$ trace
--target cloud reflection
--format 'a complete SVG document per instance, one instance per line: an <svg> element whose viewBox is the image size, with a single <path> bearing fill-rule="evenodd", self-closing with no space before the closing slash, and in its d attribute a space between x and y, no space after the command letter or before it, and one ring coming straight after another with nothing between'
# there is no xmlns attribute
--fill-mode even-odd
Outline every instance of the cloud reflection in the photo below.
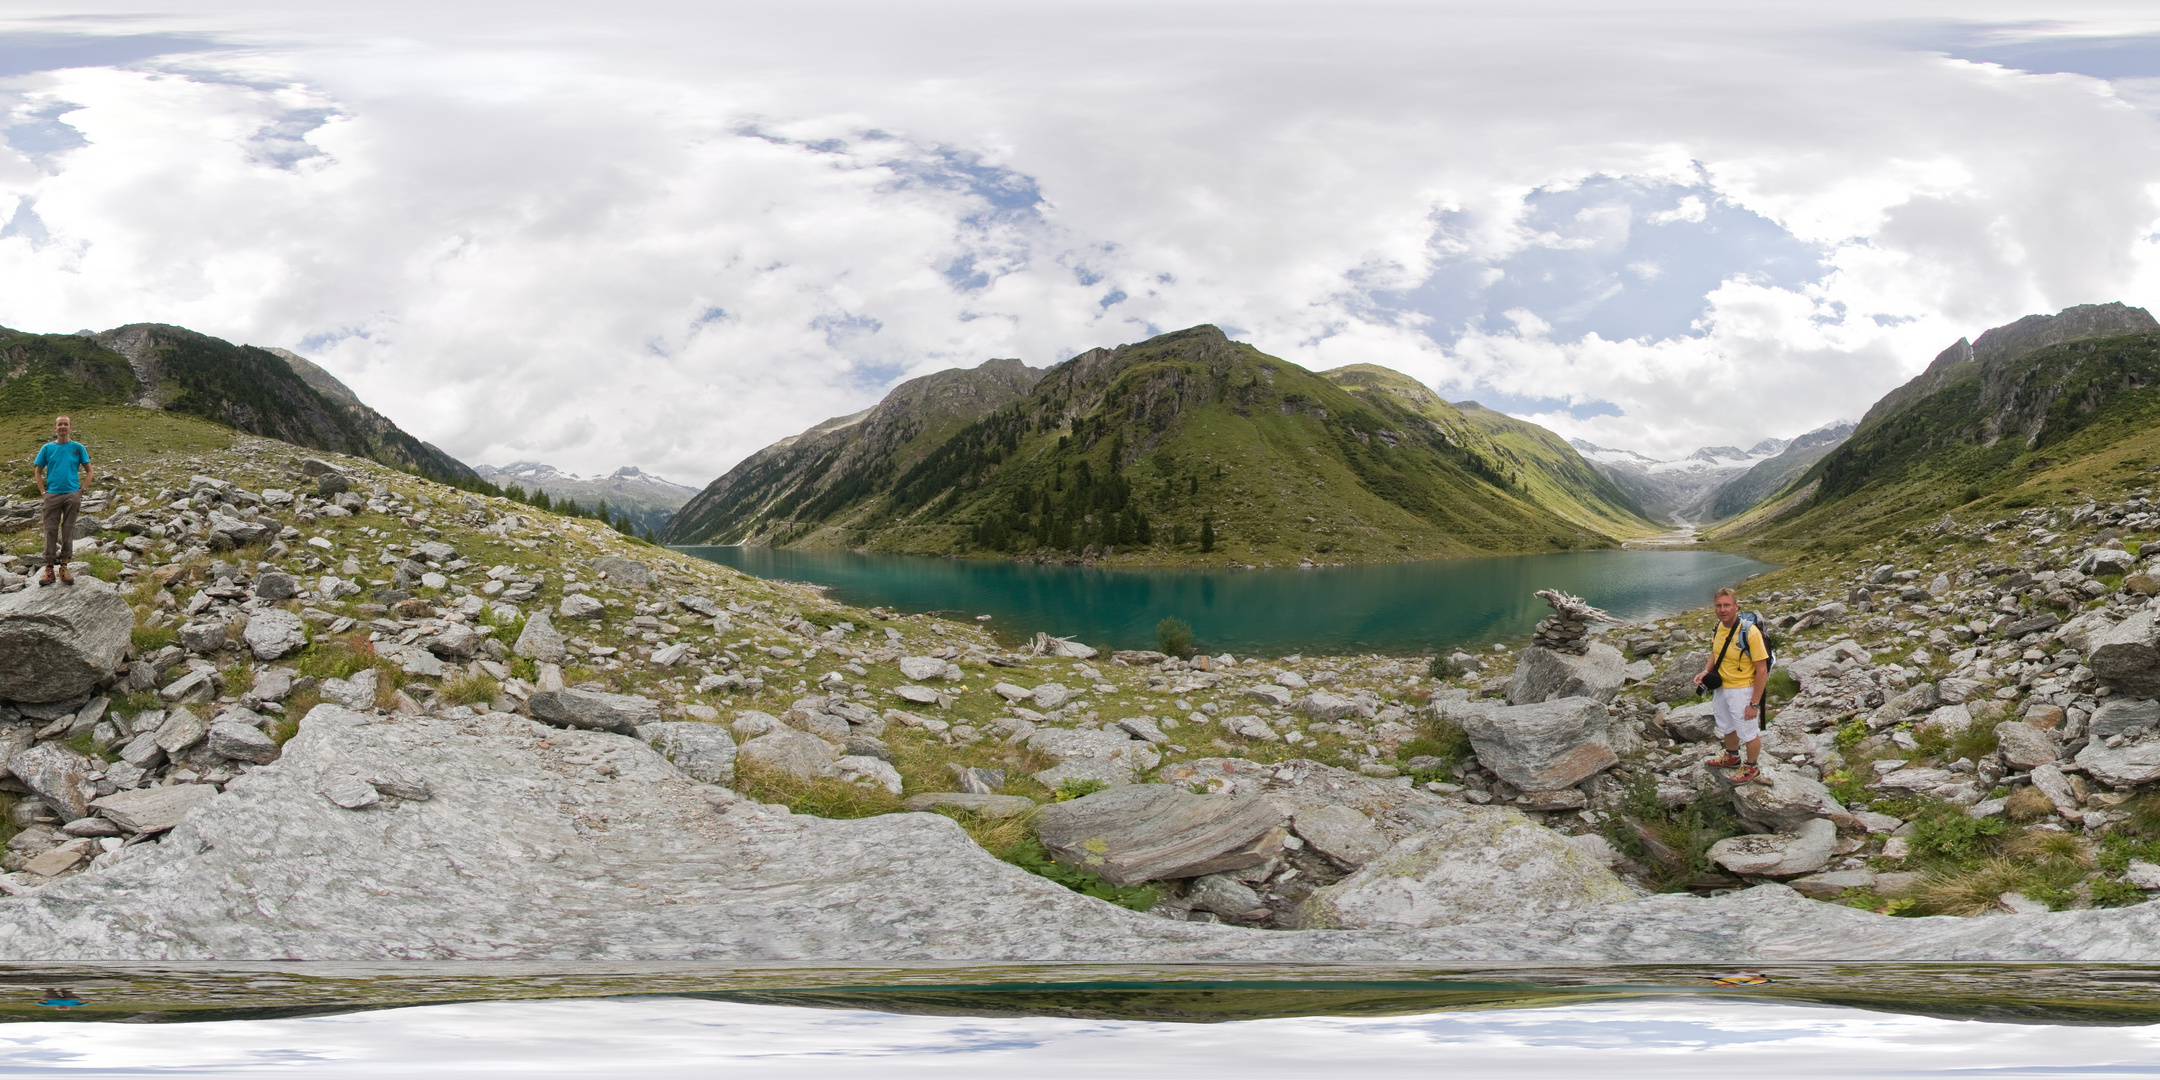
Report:
<svg viewBox="0 0 2160 1080"><path fill-rule="evenodd" d="M852 1076L970 1078L1070 1072L1077 1066L1108 1076L1359 1076L1660 1077L1744 1074L1762 1080L1785 1077L2040 1076L2061 1077L2151 1075L2160 1071L2160 1034L2151 1028L2090 1028L1986 1023L1735 1000L1668 999L1510 1011L1442 1013L1400 1018L1289 1018L1206 1025L1054 1018L934 1017L652 998L441 1005L324 1018L175 1025L28 1022L0 1030L0 1073L10 1076L466 1076L499 1074L730 1078Z"/></svg>

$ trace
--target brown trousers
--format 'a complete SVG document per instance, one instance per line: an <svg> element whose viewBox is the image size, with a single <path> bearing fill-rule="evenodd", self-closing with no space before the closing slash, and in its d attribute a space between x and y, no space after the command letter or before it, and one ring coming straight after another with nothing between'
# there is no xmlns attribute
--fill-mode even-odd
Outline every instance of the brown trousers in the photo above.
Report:
<svg viewBox="0 0 2160 1080"><path fill-rule="evenodd" d="M72 558L73 542L82 499L80 491L64 493L48 493L43 496L42 515L45 542L44 555L46 567L65 566Z"/></svg>

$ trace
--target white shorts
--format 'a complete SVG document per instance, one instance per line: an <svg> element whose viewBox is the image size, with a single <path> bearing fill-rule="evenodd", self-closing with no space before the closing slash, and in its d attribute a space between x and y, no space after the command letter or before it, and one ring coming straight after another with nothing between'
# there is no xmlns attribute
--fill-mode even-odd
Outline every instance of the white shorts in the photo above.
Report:
<svg viewBox="0 0 2160 1080"><path fill-rule="evenodd" d="M1753 686L1737 688L1722 688L1712 692L1713 708L1718 735L1737 734L1742 743L1753 741L1761 735L1760 719L1750 719L1745 716L1746 709L1753 700Z"/></svg>

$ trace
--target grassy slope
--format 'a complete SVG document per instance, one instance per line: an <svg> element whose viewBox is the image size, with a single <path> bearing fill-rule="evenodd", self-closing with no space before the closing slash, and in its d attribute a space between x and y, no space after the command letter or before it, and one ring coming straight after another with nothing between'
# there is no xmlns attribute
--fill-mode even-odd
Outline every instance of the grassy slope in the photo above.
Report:
<svg viewBox="0 0 2160 1080"><path fill-rule="evenodd" d="M1974 511L2020 507L2097 485L2142 476L2160 456L2160 336L2146 333L2049 346L1988 371L1973 370L1870 422L1766 505L1721 526L1707 538L1789 557L1803 551L1840 552L1929 525L1947 511L1970 504Z"/></svg>
<svg viewBox="0 0 2160 1080"><path fill-rule="evenodd" d="M1612 536L1550 511L1488 462L1392 399L1364 400L1321 376L1223 337L1214 327L1198 327L1116 350L1094 350L1052 370L1029 398L970 425L891 485L884 497L851 511L850 546L923 554L1028 554L1062 558L1100 545L1103 528L1143 516L1150 522L1153 544L1124 533L1110 561L1152 564L1288 563L1299 560L1374 561L1611 546ZM1213 552L1203 552L1197 538L1204 516L1221 537Z"/></svg>
<svg viewBox="0 0 2160 1080"><path fill-rule="evenodd" d="M0 328L0 415L19 413L53 413L93 405L123 404L140 391L140 383L125 358L80 336L52 334L31 334Z"/></svg>

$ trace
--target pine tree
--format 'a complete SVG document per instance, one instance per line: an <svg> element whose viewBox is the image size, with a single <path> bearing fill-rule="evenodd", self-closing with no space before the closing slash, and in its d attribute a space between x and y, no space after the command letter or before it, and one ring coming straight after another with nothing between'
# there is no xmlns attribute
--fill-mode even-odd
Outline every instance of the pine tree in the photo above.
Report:
<svg viewBox="0 0 2160 1080"><path fill-rule="evenodd" d="M1213 552L1216 540L1216 534L1209 516L1204 516L1201 524L1200 539L1200 545L1202 553Z"/></svg>

